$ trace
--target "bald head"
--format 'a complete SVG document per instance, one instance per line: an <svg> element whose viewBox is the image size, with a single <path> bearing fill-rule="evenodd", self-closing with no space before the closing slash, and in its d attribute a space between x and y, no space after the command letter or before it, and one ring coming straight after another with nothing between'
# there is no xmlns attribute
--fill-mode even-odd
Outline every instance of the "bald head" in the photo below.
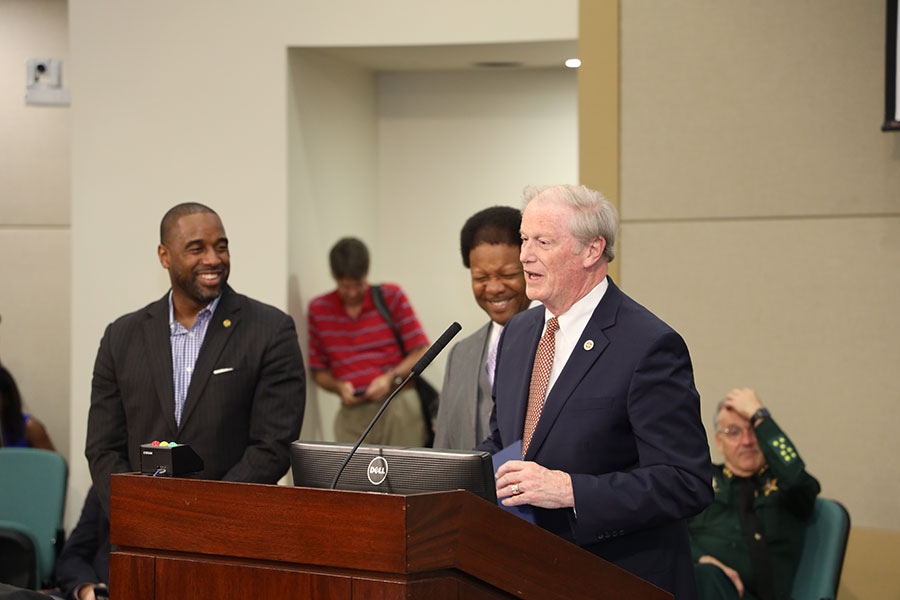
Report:
<svg viewBox="0 0 900 600"><path fill-rule="evenodd" d="M160 226L160 243L165 244L179 220L184 216L201 213L208 213L218 216L216 212L207 206L194 202L189 202L176 205L167 211L162 220Z"/></svg>

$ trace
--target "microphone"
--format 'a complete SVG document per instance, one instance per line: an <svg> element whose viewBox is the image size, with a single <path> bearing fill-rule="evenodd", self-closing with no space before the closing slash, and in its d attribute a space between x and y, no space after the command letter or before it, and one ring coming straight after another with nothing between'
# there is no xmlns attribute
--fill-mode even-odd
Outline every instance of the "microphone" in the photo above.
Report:
<svg viewBox="0 0 900 600"><path fill-rule="evenodd" d="M453 337L462 329L458 322L453 322L434 344L430 347L419 361L411 368L411 376L419 376L430 364L433 360L446 346Z"/></svg>
<svg viewBox="0 0 900 600"><path fill-rule="evenodd" d="M330 489L335 489L341 475L354 454L381 416L389 404L397 394L413 377L421 374L433 360L446 346L449 342L461 329L461 325L457 322L453 322L413 367L410 373L387 398L360 438L347 455L337 472L332 482Z"/></svg>

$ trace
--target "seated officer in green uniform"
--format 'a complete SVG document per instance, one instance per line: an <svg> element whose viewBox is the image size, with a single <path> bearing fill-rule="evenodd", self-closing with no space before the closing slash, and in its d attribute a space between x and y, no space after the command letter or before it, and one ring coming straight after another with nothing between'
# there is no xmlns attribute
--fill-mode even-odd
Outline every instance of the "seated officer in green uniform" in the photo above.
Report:
<svg viewBox="0 0 900 600"><path fill-rule="evenodd" d="M715 465L713 480L714 500L709 507L689 521L691 540L699 599L706 600L722 598L772 600L789 599L793 577L802 547L806 521L811 514L820 488L818 481L806 472L804 464L793 444L774 421L752 389L733 389L716 409L716 444L724 459L724 465Z"/></svg>

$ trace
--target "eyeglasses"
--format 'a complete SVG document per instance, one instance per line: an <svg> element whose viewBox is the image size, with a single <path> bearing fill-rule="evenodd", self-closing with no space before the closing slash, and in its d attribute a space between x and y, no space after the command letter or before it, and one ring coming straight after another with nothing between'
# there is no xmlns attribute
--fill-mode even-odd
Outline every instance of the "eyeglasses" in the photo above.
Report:
<svg viewBox="0 0 900 600"><path fill-rule="evenodd" d="M722 429L718 429L718 433L723 435L730 440L734 441L742 438L746 432L750 432L751 436L756 435L753 426L746 426L746 427L734 424L732 424Z"/></svg>

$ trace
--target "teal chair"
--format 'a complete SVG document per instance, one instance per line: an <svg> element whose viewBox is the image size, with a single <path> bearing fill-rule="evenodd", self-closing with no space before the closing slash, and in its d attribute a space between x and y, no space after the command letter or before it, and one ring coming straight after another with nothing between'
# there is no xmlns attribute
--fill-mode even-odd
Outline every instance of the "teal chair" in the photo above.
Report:
<svg viewBox="0 0 900 600"><path fill-rule="evenodd" d="M35 556L35 574L29 580L34 582L36 588L51 582L58 549L61 545L63 533L62 525L67 479L67 463L58 453L46 450L26 448L0 448L0 481L2 485L0 492L0 531L30 536Z"/></svg>
<svg viewBox="0 0 900 600"><path fill-rule="evenodd" d="M792 599L797 600L835 600L841 574L850 528L850 515L843 505L836 501L819 497L816 501L813 514L808 521L800 560L792 586Z"/></svg>

